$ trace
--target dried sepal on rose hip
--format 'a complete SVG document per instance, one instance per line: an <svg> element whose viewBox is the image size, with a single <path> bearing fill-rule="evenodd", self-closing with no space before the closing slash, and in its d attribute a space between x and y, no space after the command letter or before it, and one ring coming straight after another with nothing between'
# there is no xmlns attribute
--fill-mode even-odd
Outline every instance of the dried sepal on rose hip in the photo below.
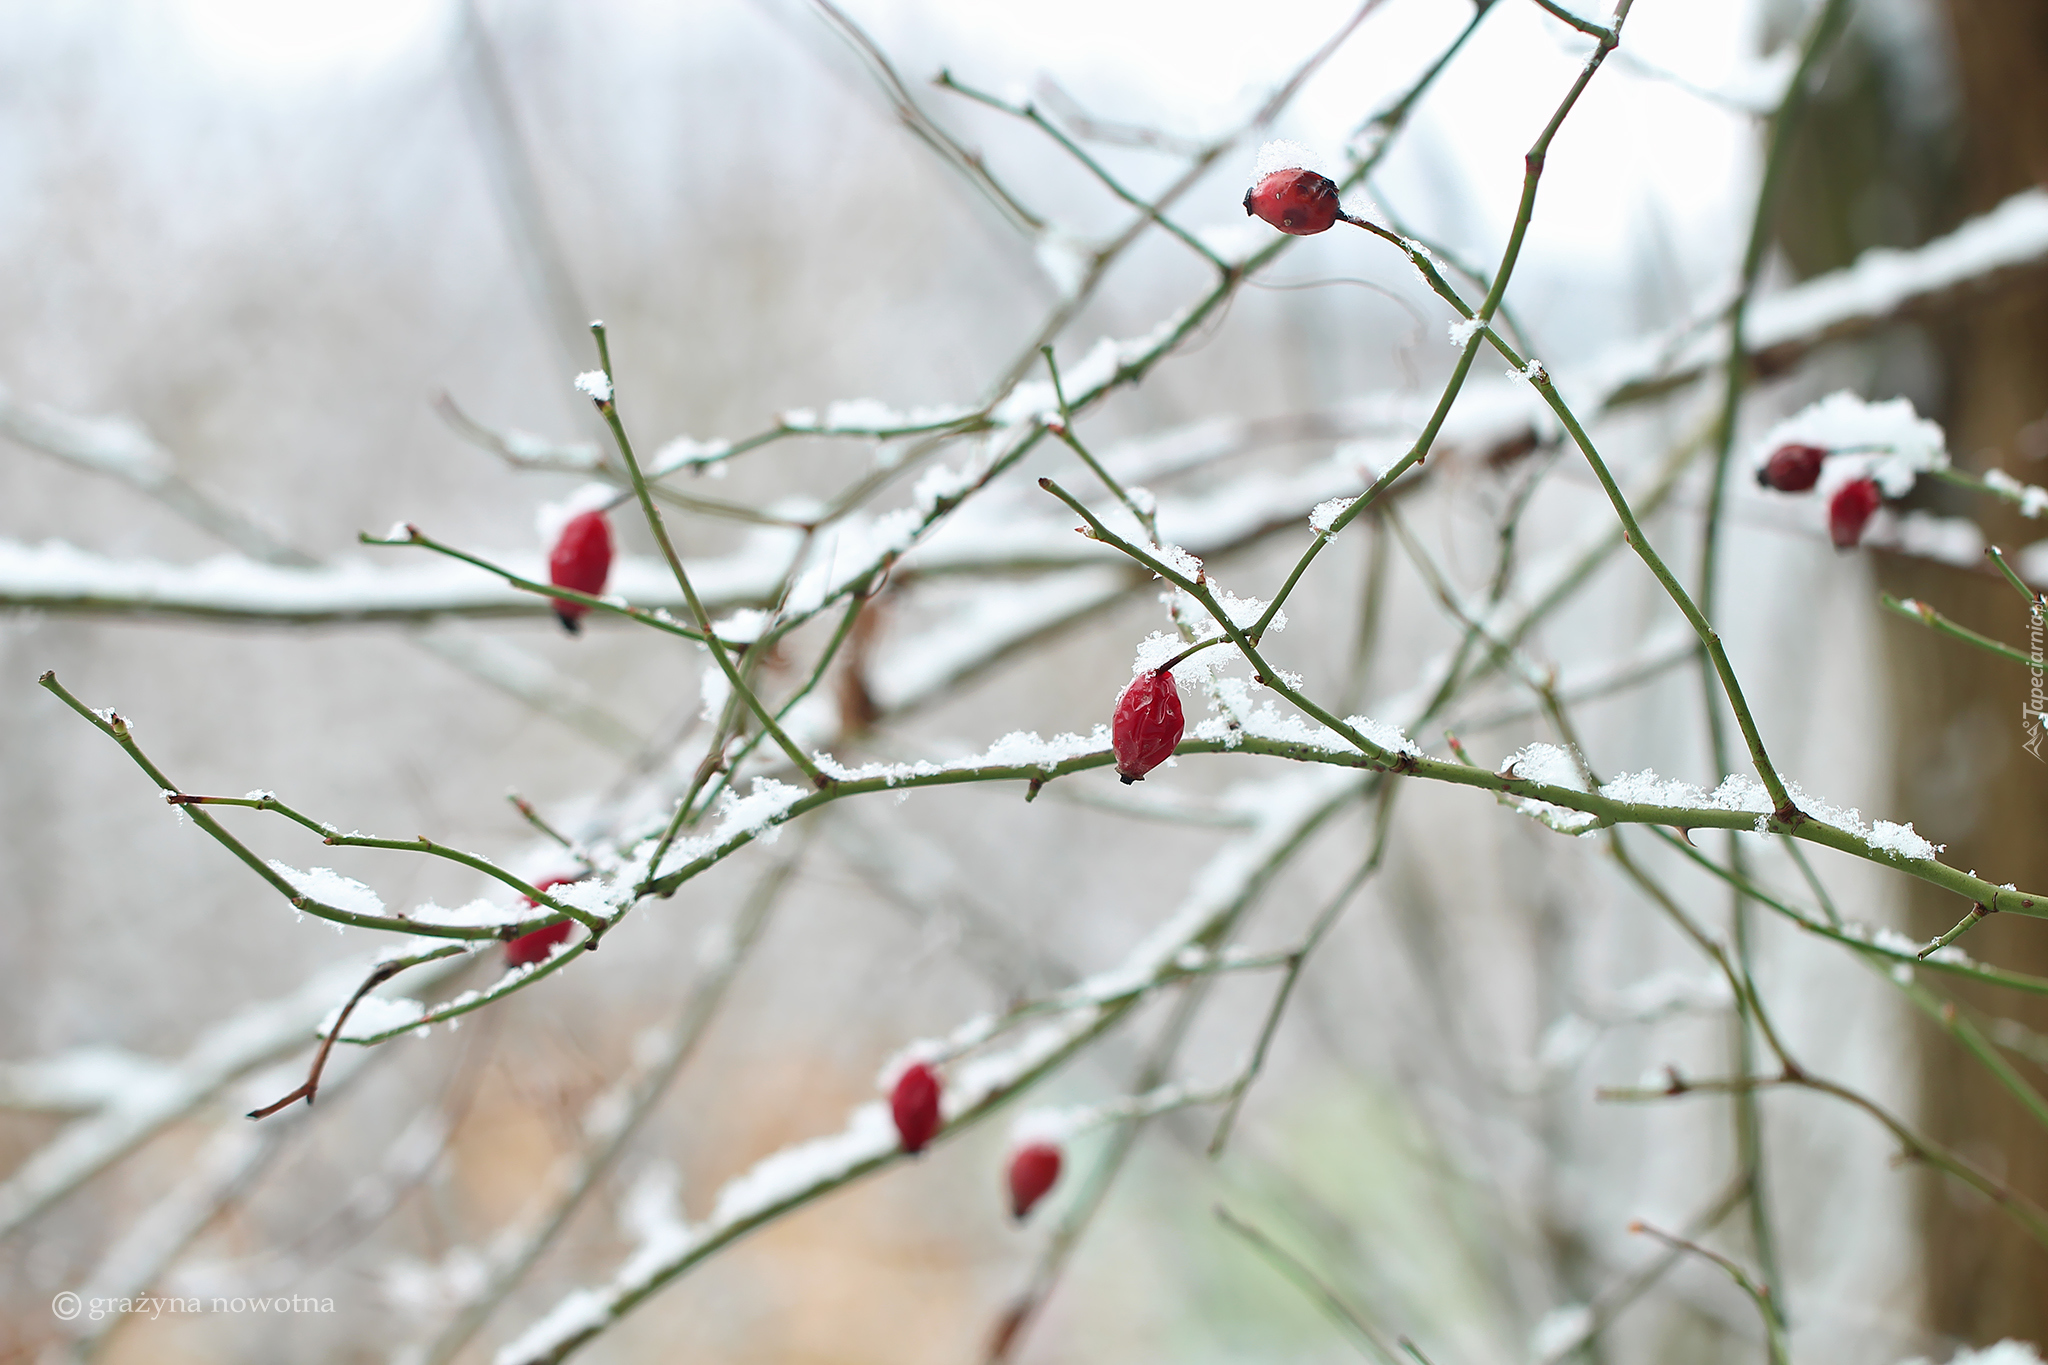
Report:
<svg viewBox="0 0 2048 1365"><path fill-rule="evenodd" d="M1757 480L1761 486L1783 492L1802 492L1812 489L1818 481L1828 450L1811 444L1793 443L1777 447L1757 471Z"/></svg>
<svg viewBox="0 0 2048 1365"><path fill-rule="evenodd" d="M1021 1222L1058 1180L1063 1163L1061 1147L1049 1141L1032 1141L1017 1147L1011 1155L1007 1173L1007 1180L1013 1217Z"/></svg>
<svg viewBox="0 0 2048 1365"><path fill-rule="evenodd" d="M1171 672L1165 668L1143 670L1128 683L1115 704L1112 723L1112 744L1119 779L1126 785L1139 780L1170 757L1184 734L1184 718L1178 690Z"/></svg>
<svg viewBox="0 0 2048 1365"><path fill-rule="evenodd" d="M1866 477L1847 482L1833 493L1828 506L1828 523L1831 540L1838 550L1846 550L1858 546L1868 524L1878 509L1881 501L1880 491L1874 479Z"/></svg>
<svg viewBox="0 0 2048 1365"><path fill-rule="evenodd" d="M508 941L505 946L506 965L514 967L543 962L549 958L556 946L566 941L575 921L565 919L556 924L545 926ZM578 878L555 875L536 883L537 889L547 891L556 886L574 882ZM538 908L538 903L531 898L522 898L528 907Z"/></svg>
<svg viewBox="0 0 2048 1365"><path fill-rule="evenodd" d="M940 1105L941 1083L933 1068L922 1062L914 1062L901 1073L892 1089L890 1100L891 1115L905 1151L913 1155L923 1150L941 1128Z"/></svg>
<svg viewBox="0 0 2048 1365"><path fill-rule="evenodd" d="M551 584L572 589L593 596L603 592L613 557L612 535L603 510L592 510L571 517L563 526L549 552L548 563ZM553 609L567 631L574 634L580 631L580 619L588 610L587 604L558 597L552 600Z"/></svg>

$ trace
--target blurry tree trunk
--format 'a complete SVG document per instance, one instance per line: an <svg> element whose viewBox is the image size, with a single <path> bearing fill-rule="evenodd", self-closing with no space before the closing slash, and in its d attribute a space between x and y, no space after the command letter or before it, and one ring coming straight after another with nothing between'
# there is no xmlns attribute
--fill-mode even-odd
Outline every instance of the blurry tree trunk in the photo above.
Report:
<svg viewBox="0 0 2048 1365"><path fill-rule="evenodd" d="M1892 675L1898 795L1906 817L1948 844L1947 860L2023 885L2048 883L2048 767L2027 752L2023 713L2030 682L2027 672L1892 617L1886 635ZM1961 133L1950 219L1976 214L2048 175L2048 5L2039 0L1945 0L1956 49ZM1953 457L1966 466L2000 465L2035 483L2048 473L2023 430L2048 414L2048 301L2038 289L1999 298L1938 328L1948 392L1944 420ZM1931 1175L1924 1182L1920 1205L1928 1326L1980 1346L2008 1336L2048 1342L2048 1254L1988 1202ZM1930 1136L1956 1147L2038 1202L2048 1202L2048 1133L1980 1068L1965 1061L1952 1043L1929 1034L1923 1051L1921 1123ZM1879 572L1888 591L1926 599L1978 630L2027 648L2027 604L1993 576L1893 558ZM2018 970L2048 974L2048 935L2039 921L1991 921L1966 941L1971 952ZM1949 927L1970 907L1915 881L1910 892L1913 930L1929 936ZM2015 549L2043 532L2009 509L1974 498L1969 508L1992 543ZM1961 993L1963 1004L1990 1008L2048 1034L2048 1000L2005 993Z"/></svg>
<svg viewBox="0 0 2048 1365"><path fill-rule="evenodd" d="M1801 276L1839 267L1874 245L1916 245L2048 177L2048 3L2043 0L1923 0L1953 37L1957 101L1951 128L1925 108L1927 84L1906 74L1929 55L1884 50L1871 27L1851 28L1810 110L1780 204L1776 238ZM1897 812L1947 847L1947 861L2026 886L2048 880L2048 768L2026 752L2022 711L2031 681L2026 671L1887 614L1882 629L1890 679ZM2048 294L2037 284L1944 318L1924 333L1935 349L1936 418L1946 427L1950 452L1964 466L2000 465L2032 483L2048 480L2041 458L2048 445L2026 429L2048 415ZM2048 1342L2048 1254L1987 1201L1930 1172L1921 1186L1919 1212L1928 1329L1980 1345L2009 1336ZM1929 1030L1922 1034L1919 1126L2035 1200L2048 1203L2048 1132L1948 1039ZM1899 596L1922 598L1978 631L2027 647L2027 606L2008 584L1988 574L1884 554L1877 561L1881 586ZM1992 920L1964 941L1970 952L2017 970L2048 974L2048 925ZM1913 501L1931 510L1973 516L1992 543L2015 549L2043 532L2000 504L1923 483ZM1970 907L1924 883L1909 882L1910 926L1925 939L1952 926ZM1998 1012L2048 1036L2048 999L1957 990L1961 1004Z"/></svg>

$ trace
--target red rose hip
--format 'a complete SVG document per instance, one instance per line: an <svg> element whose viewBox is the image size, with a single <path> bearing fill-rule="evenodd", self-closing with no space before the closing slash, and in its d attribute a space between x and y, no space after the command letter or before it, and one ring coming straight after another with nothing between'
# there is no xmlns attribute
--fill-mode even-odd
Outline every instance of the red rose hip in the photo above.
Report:
<svg viewBox="0 0 2048 1365"><path fill-rule="evenodd" d="M1302 168L1290 168L1267 174L1247 191L1243 202L1247 215L1254 215L1283 232L1293 235L1310 235L1324 232L1345 215L1341 206L1337 186L1324 175Z"/></svg>
<svg viewBox="0 0 2048 1365"><path fill-rule="evenodd" d="M1774 451L1757 471L1757 479L1761 486L1783 492L1802 492L1811 489L1817 481L1828 451L1821 447L1805 444L1787 444Z"/></svg>
<svg viewBox="0 0 2048 1365"><path fill-rule="evenodd" d="M1875 481L1869 478L1861 478L1844 485L1833 494L1828 507L1828 522L1831 539L1838 550L1850 549L1858 544L1868 523L1879 507L1880 493Z"/></svg>
<svg viewBox="0 0 2048 1365"><path fill-rule="evenodd" d="M922 1062L912 1064L901 1075L893 1088L890 1101L892 1116L905 1152L918 1154L940 1129L940 1083L936 1073Z"/></svg>
<svg viewBox="0 0 2048 1365"><path fill-rule="evenodd" d="M555 946L564 942L569 937L574 921L565 919L557 924L546 926L508 941L504 947L507 966L517 967L545 961L551 954ZM537 888L543 891L577 880L570 877L551 877L537 883ZM537 902L529 898L523 898L529 907L537 907Z"/></svg>
<svg viewBox="0 0 2048 1365"><path fill-rule="evenodd" d="M588 511L571 518L564 526L549 554L549 571L551 584L593 595L602 593L614 552L608 523L602 511ZM573 634L580 630L580 619L589 609L584 603L558 598L553 600L553 608L565 629Z"/></svg>
<svg viewBox="0 0 2048 1365"><path fill-rule="evenodd" d="M1055 1184L1060 1174L1063 1161L1061 1149L1052 1143L1039 1141L1020 1146L1012 1155L1007 1175L1013 1217L1021 1222L1035 1205Z"/></svg>
<svg viewBox="0 0 2048 1365"><path fill-rule="evenodd" d="M1132 679L1118 699L1113 713L1112 742L1119 777L1125 785L1136 781L1170 757L1183 735L1184 719L1177 687L1170 670L1146 670Z"/></svg>

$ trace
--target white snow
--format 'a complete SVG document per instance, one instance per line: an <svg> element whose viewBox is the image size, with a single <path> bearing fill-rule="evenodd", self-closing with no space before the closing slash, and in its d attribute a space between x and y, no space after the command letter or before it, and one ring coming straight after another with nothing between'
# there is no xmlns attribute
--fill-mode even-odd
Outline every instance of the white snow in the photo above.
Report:
<svg viewBox="0 0 2048 1365"><path fill-rule="evenodd" d="M1485 325L1477 316L1469 318L1454 318L1447 323L1447 331L1450 342L1462 350L1481 329Z"/></svg>
<svg viewBox="0 0 2048 1365"><path fill-rule="evenodd" d="M2038 518L2048 513L2048 488L2023 483L2002 469L1993 468L1983 471L1982 478L1986 485L2017 503L2023 515L2029 518Z"/></svg>
<svg viewBox="0 0 2048 1365"><path fill-rule="evenodd" d="M1327 537L1335 520L1359 499L1355 495L1328 499L1317 504L1310 514L1309 524L1316 533Z"/></svg>
<svg viewBox="0 0 2048 1365"><path fill-rule="evenodd" d="M309 871L300 871L276 860L268 860L267 865L296 889L299 893L332 908L359 915L380 916L386 914L385 905L375 891L363 883L343 876L327 868L315 868Z"/></svg>
<svg viewBox="0 0 2048 1365"><path fill-rule="evenodd" d="M220 555L192 565L104 557L57 542L32 547L0 539L0 606L32 606L72 612L140 612L300 621L410 616L440 612L505 613L544 611L545 598L518 590L478 568L418 552L380 551L378 561L346 560L308 569L278 567L234 555ZM782 528L763 528L730 556L686 565L706 606L715 610L773 598L798 536ZM656 558L615 561L610 586L615 595L648 606L679 607L683 601L670 569ZM523 577L545 582L546 567L532 551L485 552L481 556Z"/></svg>
<svg viewBox="0 0 2048 1365"><path fill-rule="evenodd" d="M538 1357L555 1344L603 1327L609 1319L609 1310L603 1298L591 1291L579 1289L567 1293L551 1311L498 1351L494 1357L494 1365L512 1365Z"/></svg>
<svg viewBox="0 0 2048 1365"><path fill-rule="evenodd" d="M574 382L577 389L599 403L609 402L613 396L611 380L602 369L577 374Z"/></svg>
<svg viewBox="0 0 2048 1365"><path fill-rule="evenodd" d="M1252 175L1253 184L1278 171L1297 168L1305 169L1328 176L1328 161L1301 144L1283 139L1266 141L1257 151Z"/></svg>
<svg viewBox="0 0 2048 1365"><path fill-rule="evenodd" d="M710 1223L727 1226L757 1217L775 1207L798 1200L819 1186L843 1178L851 1169L884 1159L897 1150L900 1142L886 1105L876 1100L855 1108L842 1132L787 1147L765 1158L721 1187Z"/></svg>
<svg viewBox="0 0 2048 1365"><path fill-rule="evenodd" d="M2042 1358L2032 1344L2008 1338L1984 1349L1959 1348L1947 1365L2042 1365ZM1927 1357L1916 1357L1900 1365L1933 1365Z"/></svg>
<svg viewBox="0 0 2048 1365"><path fill-rule="evenodd" d="M1887 497L1897 498L1909 493L1919 473L1949 465L1943 429L1918 415L1910 400L1902 397L1873 403L1845 389L1823 398L1773 426L1756 448L1753 463L1759 468L1778 447L1790 443L1811 444L1834 452L1825 468L1834 478L1873 477Z"/></svg>

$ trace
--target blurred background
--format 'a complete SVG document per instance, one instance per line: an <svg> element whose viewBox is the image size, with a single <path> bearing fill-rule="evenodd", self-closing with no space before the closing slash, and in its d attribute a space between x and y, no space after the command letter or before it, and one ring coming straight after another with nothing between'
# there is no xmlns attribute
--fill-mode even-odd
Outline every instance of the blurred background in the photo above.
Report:
<svg viewBox="0 0 2048 1365"><path fill-rule="evenodd" d="M151 574L232 553L282 564L414 568L419 552L357 545L395 520L533 572L539 512L586 476L513 467L436 408L564 448L603 437L571 376L595 364L585 322L607 322L622 414L644 452L772 430L782 412L868 398L899 410L990 401L1053 315L1063 364L1196 301L1213 275L1185 244L1150 230L1069 310L1077 252L1125 230L1133 210L1031 124L930 84L935 74L1045 111L1141 197L1159 194L1203 147L1237 132L1357 8L1305 0L1256 15L1162 3L720 0L653 3L0 3L0 625L1 1168L17 1182L80 1124L106 1146L0 1240L0 1360L480 1360L778 1146L837 1130L902 1046L1113 965L1176 907L1244 818L1234 784L1288 775L1281 759L1187 756L1131 793L1097 770L1024 803L1013 783L838 803L633 915L598 954L459 1022L347 1055L313 1107L250 1126L239 1115L300 1083L322 1006L271 1049L244 1046L259 1006L344 999L384 936L303 920L169 807L115 746L32 684L48 668L90 706L115 706L184 791L268 790L336 827L464 847L536 872L550 855L505 795L592 832L703 757L699 652L615 621L567 637L536 598L469 619L267 620L63 597L50 541ZM1403 791L1382 865L1308 964L1226 1154L1207 1159L1213 1109L1076 1138L1063 1186L1020 1228L1000 1198L1006 1116L803 1209L669 1286L582 1353L591 1361L1344 1360L1360 1348L1275 1262L1213 1216L1224 1204L1431 1361L1754 1359L1757 1313L1710 1263L1662 1263L1629 1220L1687 1230L1749 1264L1754 1232L1722 1205L1739 1153L1726 1101L1606 1106L1594 1088L1732 1070L1726 987L1604 853L1458 790ZM1992 880L2047 884L2040 772L2021 748L2025 678L1878 612L1880 584L2011 640L2025 613L1983 573L1892 550L1837 556L1819 520L1758 495L1740 462L1770 422L1837 388L1911 400L1949 427L1952 454L2040 478L2048 365L2038 262L1760 374L1738 431L1719 621L1781 769L1840 805L1916 825ZM1725 306L1754 211L1765 127L1816 11L1794 0L1644 1L1555 144L1509 304L1529 349L1560 375ZM1763 279L1770 291L1951 230L2048 174L2048 23L2028 0L1857 0L1818 74L1782 180ZM1156 462L1161 500L1230 502L1272 478L1403 449L1452 367L1446 309L1387 244L1344 229L1300 242L1154 369L1079 420L1087 441L1138 466L1199 423L1246 422L1214 459ZM1473 25L1357 201L1458 262L1497 262L1522 188L1522 161L1591 45L1529 0L1384 0L1267 126L1231 142L1173 211L1204 241L1264 244L1239 207L1259 141L1286 136L1340 167L1359 129ZM1881 1127L1816 1095L1762 1102L1770 1203L1797 1358L1868 1362L2042 1333L2044 1261L1985 1201L1901 1164ZM900 707L877 679L1046 566L947 576L912 564L863 615L862 667L834 675L838 755L914 761L1104 723L1138 641L1169 623L1142 581ZM2048 1189L2034 1121L1857 958L1768 919L1756 928L1757 983L1803 1061L1901 1113L2022 1189ZM1460 633L1390 526L1360 523L1316 561L1273 652L1315 692L1390 721ZM1459 444L1455 424L1399 512L1419 554L1460 593L1485 594L1509 523L1522 566L1612 526L1596 484L1546 432ZM1275 982L1253 974L1154 1001L1042 1086L1033 1102L1095 1105L1155 1078L1227 1079L1254 1042ZM1696 673L1683 647L1575 713L1593 767L1713 783ZM1636 561L1611 557L1526 643L1567 676L1629 656L1679 619ZM673 486L757 508L815 506L909 444L795 436ZM1294 946L1370 848L1374 807L1358 801L1328 820L1264 890L1237 938L1258 951ZM672 1081L511 1284L492 1275L604 1131L593 1104L658 1063L681 1008L723 991ZM328 848L271 816L222 817L265 856L363 879L393 907L483 894L474 873L406 855ZM1630 488L1643 488L1717 409L1712 377L1603 419L1595 434ZM89 1286L135 1294L318 1296L333 1311L57 1319L50 1297ZM1498 677L1413 736L1435 754L1450 723L1485 766L1557 732ZM1927 938L1957 914L1859 862L1814 855L1844 913ZM1269 596L1306 542L1306 506L1236 539L1208 567L1235 592ZM52 451L80 418L124 418L187 492ZM1708 466L1696 458L1645 524L1674 564L1694 565ZM1035 225L961 175L894 103L880 52L932 124L974 151ZM1031 480L1088 476L1050 441L988 495L1017 517L1049 515ZM758 542L744 521L677 514L685 556L713 560ZM1726 891L1636 841L1647 862L1723 933ZM1988 925L1973 953L2048 972L2038 925ZM719 956L768 874L786 878L728 981ZM2037 538L2019 518L1930 500L2014 550ZM822 635L765 664L772 689L794 688ZM116 1120L184 1083L197 1091L126 1137ZM2037 1039L2024 1000L1964 998ZM656 553L628 508L615 518L625 556ZM1510 387L1482 351L1470 406ZM1759 841L1759 876L1804 888Z"/></svg>

